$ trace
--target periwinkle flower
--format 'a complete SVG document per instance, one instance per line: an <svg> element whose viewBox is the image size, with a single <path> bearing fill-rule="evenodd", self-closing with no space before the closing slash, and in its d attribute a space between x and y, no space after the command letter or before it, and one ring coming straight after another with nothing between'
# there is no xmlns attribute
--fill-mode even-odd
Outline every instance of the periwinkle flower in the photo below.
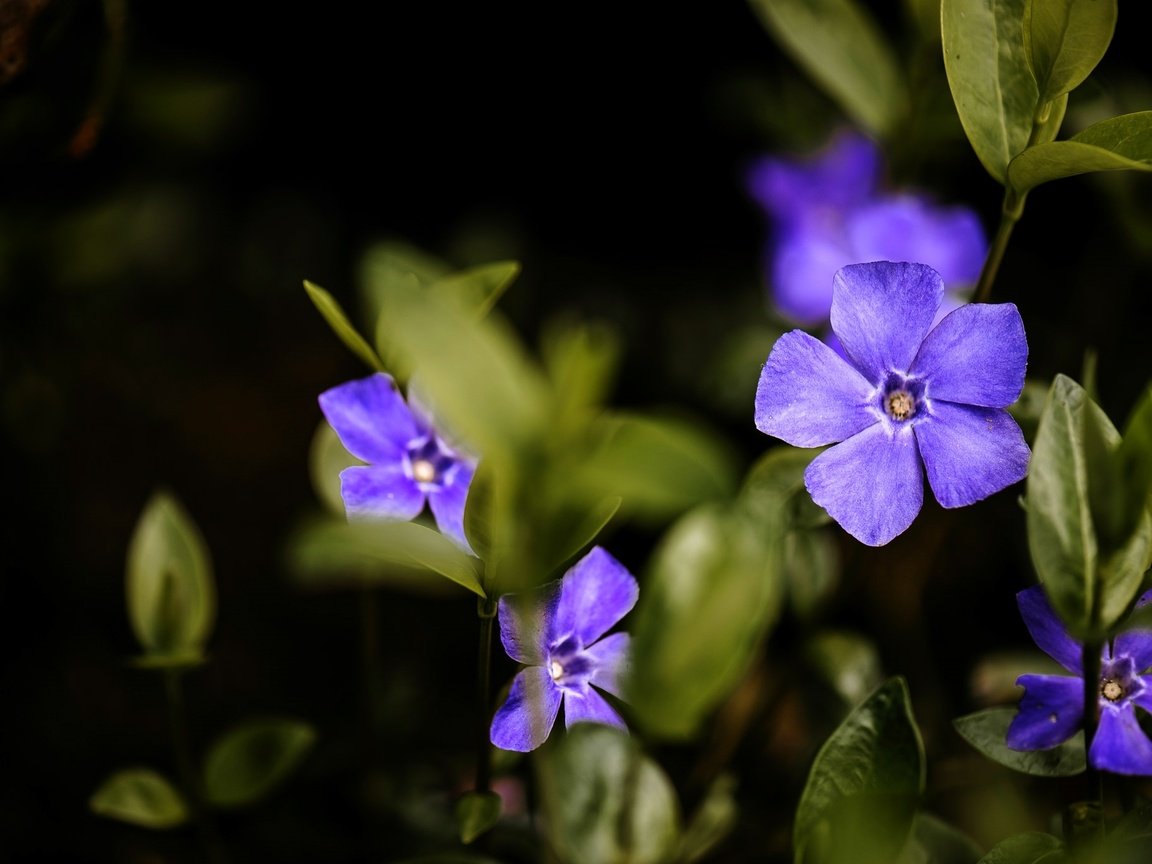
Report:
<svg viewBox="0 0 1152 864"><path fill-rule="evenodd" d="M938 318L962 304L961 292L978 279L987 251L987 242L977 215L966 207L941 207L921 193L891 192L882 189L880 152L870 140L854 133L841 133L815 158L797 161L766 156L752 166L747 179L750 194L765 209L773 222L773 240L768 249L767 269L774 304L784 316L802 326L819 327L827 325L832 299L830 287L833 274L847 264L880 260L918 261L939 271L947 288Z"/></svg>
<svg viewBox="0 0 1152 864"><path fill-rule="evenodd" d="M463 512L476 461L445 442L422 412L409 407L390 376L379 372L366 378L354 380L325 391L319 398L321 409L347 451L368 465L346 467L340 474L341 494L349 519L371 519L412 520L429 504L439 529L467 551L472 552L463 532Z"/></svg>
<svg viewBox="0 0 1152 864"><path fill-rule="evenodd" d="M1082 645L1072 638L1053 610L1040 585L1017 593L1017 601L1023 619L1035 643L1072 675L1022 674L1016 683L1024 688L1018 711L1007 731L1006 744L1014 750L1039 750L1057 746L1072 737L1084 725L1085 689ZM1152 630L1138 629L1120 633L1102 649L1097 704L1099 723L1088 752L1088 762L1096 769L1127 775L1152 775L1152 742L1141 728L1135 708L1152 712L1152 675L1146 674L1152 665ZM1138 600L1137 607L1152 603L1152 590Z"/></svg>
<svg viewBox="0 0 1152 864"><path fill-rule="evenodd" d="M603 635L634 607L639 593L637 582L624 566L601 547L594 547L559 580L529 595L506 595L500 599L498 611L501 639L507 655L526 666L515 677L506 702L495 712L490 731L491 742L499 748L523 752L534 750L547 739L563 703L566 728L580 722L595 722L625 728L624 721L597 690L619 696L619 682L627 664L630 638L625 632Z"/></svg>
<svg viewBox="0 0 1152 864"><path fill-rule="evenodd" d="M938 503L948 508L967 506L1025 478L1030 454L1019 427L1005 409L1022 391L1028 350L1022 321L1014 304L969 304L956 309L932 326L945 289L938 273L924 264L882 262L846 266L835 274L831 312L832 329L842 344L843 356L803 331L795 330L780 336L762 370L756 394L755 421L759 430L800 448L837 444L814 458L804 474L810 496L853 536L867 545L884 545L907 528L922 507L924 471Z"/></svg>

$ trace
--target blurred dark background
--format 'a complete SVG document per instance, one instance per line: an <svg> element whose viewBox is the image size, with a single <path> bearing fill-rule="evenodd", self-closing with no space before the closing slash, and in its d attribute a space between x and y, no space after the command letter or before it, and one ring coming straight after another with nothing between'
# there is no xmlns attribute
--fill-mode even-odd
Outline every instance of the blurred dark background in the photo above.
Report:
<svg viewBox="0 0 1152 864"><path fill-rule="evenodd" d="M123 606L124 555L137 515L157 485L173 490L200 525L214 554L220 609L208 665L187 675L187 698L197 747L245 715L292 713L316 725L321 743L297 779L257 811L225 817L221 827L238 860L388 860L411 851L421 816L364 818L364 800L394 801L405 790L466 784L475 618L468 597L379 596L385 679L382 768L368 786L354 768L360 702L359 599L352 591L302 591L287 575L282 547L294 523L318 507L306 470L320 391L364 372L307 302L300 280L310 278L356 309L356 261L370 242L398 236L458 265L518 257L525 270L501 305L531 344L541 323L560 313L613 322L626 340L616 402L628 406L680 405L708 419L748 463L766 447L716 353L745 326L767 317L760 271L765 223L741 188L744 165L761 152L813 148L839 123L835 110L780 53L744 2L692 6L403 3L340 7L207 3L180 6L83 0L0 0L0 480L5 508L0 546L0 861L195 861L199 853L186 832L158 835L91 816L86 799L112 769L138 763L171 770L161 682L126 662L136 651ZM964 748L948 731L947 717L973 709L967 681L982 651L1026 645L1010 594L1031 581L1014 492L958 514L930 506L910 533L884 551L845 546L846 586L830 618L876 636L886 670L909 674L931 752L952 758ZM1098 349L1100 401L1119 423L1148 379L1152 228L1152 180L1120 174L1036 190L1006 259L996 293L1022 307L1032 347L1032 374L1079 373L1085 349ZM813 741L790 744L766 726L741 750L747 803L780 808L764 825L740 828L723 860L759 860L787 849L787 823ZM1112 52L1069 110L1069 125L1152 106L1147 65L1124 14ZM978 210L992 233L1000 196L954 127L905 180ZM622 529L617 554L640 573L653 534ZM899 32L896 4L875 4L883 21ZM783 769L772 750L791 749Z"/></svg>

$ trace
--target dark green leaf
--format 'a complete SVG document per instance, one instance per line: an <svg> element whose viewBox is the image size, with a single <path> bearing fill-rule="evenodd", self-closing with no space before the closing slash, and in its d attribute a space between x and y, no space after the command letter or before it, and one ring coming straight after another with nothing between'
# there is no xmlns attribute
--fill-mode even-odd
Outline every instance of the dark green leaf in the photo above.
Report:
<svg viewBox="0 0 1152 864"><path fill-rule="evenodd" d="M1026 53L1037 82L1041 101L1048 101L1073 90L1085 80L1105 54L1113 36L1117 14L1117 0L1026 0L1023 33Z"/></svg>
<svg viewBox="0 0 1152 864"><path fill-rule="evenodd" d="M457 801L455 812L458 830L461 842L468 844L487 832L495 825L501 815L502 803L500 796L492 792L468 792Z"/></svg>
<svg viewBox="0 0 1152 864"><path fill-rule="evenodd" d="M942 40L946 73L960 119L969 140L985 169L1000 183L1007 184L1009 163L1027 147L1038 106L1038 91L1025 54L1023 36L1024 0L942 0Z"/></svg>
<svg viewBox="0 0 1152 864"><path fill-rule="evenodd" d="M914 820L916 802L924 787L923 745L912 714L906 683L900 678L893 678L877 689L868 700L853 710L822 747L812 767L796 813L794 831L794 859L797 864L808 862L858 863L895 861L906 842Z"/></svg>
<svg viewBox="0 0 1152 864"><path fill-rule="evenodd" d="M801 502L812 503L804 485L804 472L813 459L820 453L821 449L805 449L782 446L770 449L749 470L740 493L740 504L755 518L769 520L783 516L785 527L792 527L794 514L800 513Z"/></svg>
<svg viewBox="0 0 1152 864"><path fill-rule="evenodd" d="M676 861L690 864L703 858L733 830L738 818L738 807L735 797L736 780L732 775L724 774L717 778L710 786L703 800L696 809L683 833Z"/></svg>
<svg viewBox="0 0 1152 864"><path fill-rule="evenodd" d="M979 860L978 864L1045 864L1054 864L1062 859L1063 845L1060 840L1050 835L1037 832L1028 832L1007 839L999 843L983 857Z"/></svg>
<svg viewBox="0 0 1152 864"><path fill-rule="evenodd" d="M303 284L311 300L334 332L348 348L374 371L385 371L384 365L374 350L349 321L346 314L340 305L327 291L311 282L305 280Z"/></svg>
<svg viewBox="0 0 1152 864"><path fill-rule="evenodd" d="M678 842L679 826L678 804L671 784L659 767L642 753L636 739L616 729L595 724L578 724L562 739L545 764L557 793L554 801L556 834L552 839L562 861L604 864L655 864L666 861Z"/></svg>
<svg viewBox="0 0 1152 864"><path fill-rule="evenodd" d="M874 21L856 0L752 0L753 7L782 48L863 128L875 136L884 137L891 132L907 107L907 92L892 50Z"/></svg>
<svg viewBox="0 0 1152 864"><path fill-rule="evenodd" d="M107 779L90 799L89 808L99 815L147 828L162 829L177 827L188 821L189 811L181 795L165 777L148 768L133 768L119 771Z"/></svg>
<svg viewBox="0 0 1152 864"><path fill-rule="evenodd" d="M1017 771L1034 776L1070 776L1082 773L1086 768L1083 732L1079 732L1066 742L1056 747L1044 750L1017 751L1007 747L1006 737L1009 726L1017 711L1013 708L992 708L957 718L953 722L954 727L970 744L986 756L996 762Z"/></svg>
<svg viewBox="0 0 1152 864"><path fill-rule="evenodd" d="M1008 171L1009 183L1019 192L1025 192L1045 182L1084 173L1117 170L1152 171L1152 110L1112 118L1096 123L1066 141L1049 142L1032 147L1013 159Z"/></svg>
<svg viewBox="0 0 1152 864"><path fill-rule="evenodd" d="M1148 508L1152 494L1152 386L1145 390L1129 417L1117 456L1119 476L1123 479L1125 491L1125 513L1133 523L1137 514Z"/></svg>
<svg viewBox="0 0 1152 864"><path fill-rule="evenodd" d="M513 261L500 261L467 269L438 279L431 284L428 290L445 294L469 310L479 319L488 314L504 292L517 277L521 269L519 262Z"/></svg>
<svg viewBox="0 0 1152 864"><path fill-rule="evenodd" d="M912 834L906 847L897 864L974 864L982 854L982 848L969 837L958 829L927 813L917 813Z"/></svg>
<svg viewBox="0 0 1152 864"><path fill-rule="evenodd" d="M784 570L790 606L799 617L806 618L813 616L833 593L838 582L840 567L838 548L834 538L828 531L818 529L795 529L787 532L784 539ZM864 694L859 694L852 702L856 702Z"/></svg>
<svg viewBox="0 0 1152 864"><path fill-rule="evenodd" d="M218 807L239 807L254 803L275 789L295 770L314 744L316 736L311 726L299 721L283 718L246 721L221 736L211 747L205 760L204 775L204 792L207 802Z"/></svg>

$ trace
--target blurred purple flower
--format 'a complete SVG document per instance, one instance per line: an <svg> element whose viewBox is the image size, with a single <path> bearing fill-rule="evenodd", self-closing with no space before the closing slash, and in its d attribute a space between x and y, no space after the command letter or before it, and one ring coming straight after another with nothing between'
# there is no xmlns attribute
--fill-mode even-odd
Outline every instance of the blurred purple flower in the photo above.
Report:
<svg viewBox="0 0 1152 864"><path fill-rule="evenodd" d="M940 272L949 291L943 300L937 320L964 302L961 292L977 280L987 252L987 241L977 216L966 207L938 207L922 194L885 192L880 185L882 167L878 149L870 140L852 132L841 132L817 157L802 161L765 157L754 164L747 176L749 194L765 209L773 224L773 240L768 249L766 265L774 303L782 314L804 327L826 326L832 301L831 276L844 265L879 260L923 262Z"/></svg>
<svg viewBox="0 0 1152 864"><path fill-rule="evenodd" d="M850 534L868 545L884 545L906 529L922 507L924 470L937 500L948 509L972 504L1024 478L1030 454L1019 427L1004 408L1014 402L1023 388L1028 348L1022 321L1014 304L970 304L957 309L932 326L945 289L938 273L923 264L877 262L846 266L835 274L831 312L832 329L842 344L844 357L800 329L779 338L762 370L756 395L755 422L759 430L802 448L842 442L818 455L804 472L809 494Z"/></svg>
<svg viewBox="0 0 1152 864"><path fill-rule="evenodd" d="M515 676L507 701L495 712L489 736L496 747L523 752L534 750L547 739L563 701L566 727L579 722L595 722L626 728L623 720L596 689L619 696L619 683L628 661L629 636L622 632L603 637L635 605L639 590L636 580L614 557L597 545L559 580L527 596L507 595L499 601L499 621L502 644L510 657L527 666Z"/></svg>
<svg viewBox="0 0 1152 864"><path fill-rule="evenodd" d="M1017 603L1027 628L1037 645L1073 675L1021 675L1016 682L1025 688L1018 712L1008 729L1006 743L1013 750L1036 750L1054 747L1069 739L1083 726L1085 687L1081 644L1074 640L1056 615L1040 585L1017 593ZM1088 762L1096 769L1127 775L1152 775L1152 743L1141 728L1135 710L1137 706L1152 712L1152 676L1142 674L1152 666L1152 630L1140 629L1121 633L1102 649L1098 698L1099 723L1088 753ZM1152 602L1152 590L1138 599L1137 608Z"/></svg>
<svg viewBox="0 0 1152 864"><path fill-rule="evenodd" d="M347 467L340 473L341 493L349 519L411 520L417 516L428 502L440 530L468 552L472 552L463 531L463 512L476 461L448 445L436 432L423 413L408 406L390 376L378 372L370 377L354 380L325 391L319 398L320 407L345 448L368 465Z"/></svg>

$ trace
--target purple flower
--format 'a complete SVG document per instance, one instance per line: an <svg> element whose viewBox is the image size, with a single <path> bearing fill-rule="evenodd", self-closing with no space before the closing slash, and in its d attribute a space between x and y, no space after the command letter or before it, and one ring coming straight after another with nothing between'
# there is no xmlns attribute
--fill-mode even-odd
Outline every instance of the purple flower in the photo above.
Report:
<svg viewBox="0 0 1152 864"><path fill-rule="evenodd" d="M638 583L619 561L597 545L559 580L527 596L507 595L499 601L499 621L502 644L510 657L527 666L515 676L507 701L495 712L490 731L491 743L502 749L526 752L535 749L547 739L563 701L566 727L579 722L595 722L625 728L625 723L597 690L619 696L619 683L628 661L629 635L622 633L603 635L632 609L638 597Z"/></svg>
<svg viewBox="0 0 1152 864"><path fill-rule="evenodd" d="M1006 744L1014 750L1035 750L1055 747L1070 738L1083 726L1085 687L1081 644L1074 640L1056 615L1040 585L1017 593L1017 603L1027 628L1037 645L1073 675L1021 675L1016 682L1025 688L1018 711L1007 731ZM1098 698L1099 724L1088 751L1088 762L1097 769L1127 775L1152 775L1152 743L1140 727L1135 708L1152 711L1152 677L1144 674L1152 664L1152 630L1142 629L1121 633L1102 649ZM1137 608L1152 601L1152 590L1138 599Z"/></svg>
<svg viewBox="0 0 1152 864"><path fill-rule="evenodd" d="M847 264L880 260L924 262L938 271L951 292L957 292L977 281L988 248L978 216L966 207L939 207L923 194L883 192L880 185L881 163L879 151L871 141L854 133L841 133L814 159L798 161L767 157L754 164L748 176L749 194L765 208L773 223L774 231L766 262L775 304L782 314L803 326L826 326L832 301L830 286L833 274ZM946 294L938 319L963 302L958 292Z"/></svg>
<svg viewBox="0 0 1152 864"><path fill-rule="evenodd" d="M351 381L324 392L319 398L321 410L347 450L368 465L347 467L340 474L342 496L349 519L410 520L419 515L427 500L440 530L468 552L472 552L463 532L463 516L466 499L476 461L448 445L436 432L422 412L408 407L390 375L377 373L369 377Z"/></svg>
<svg viewBox="0 0 1152 864"><path fill-rule="evenodd" d="M924 264L875 262L844 267L835 275L831 313L832 329L842 344L844 357L803 331L793 330L778 339L762 370L756 396L755 423L761 431L799 447L817 447L841 441L815 458L806 470L804 483L815 501L855 538L869 545L883 545L905 530L922 507L924 469L938 502L949 509L972 504L1024 478L1030 453L1017 424L1004 409L1021 394L1028 351L1022 321L1014 304L969 304L956 309L932 327L944 290L940 275Z"/></svg>

